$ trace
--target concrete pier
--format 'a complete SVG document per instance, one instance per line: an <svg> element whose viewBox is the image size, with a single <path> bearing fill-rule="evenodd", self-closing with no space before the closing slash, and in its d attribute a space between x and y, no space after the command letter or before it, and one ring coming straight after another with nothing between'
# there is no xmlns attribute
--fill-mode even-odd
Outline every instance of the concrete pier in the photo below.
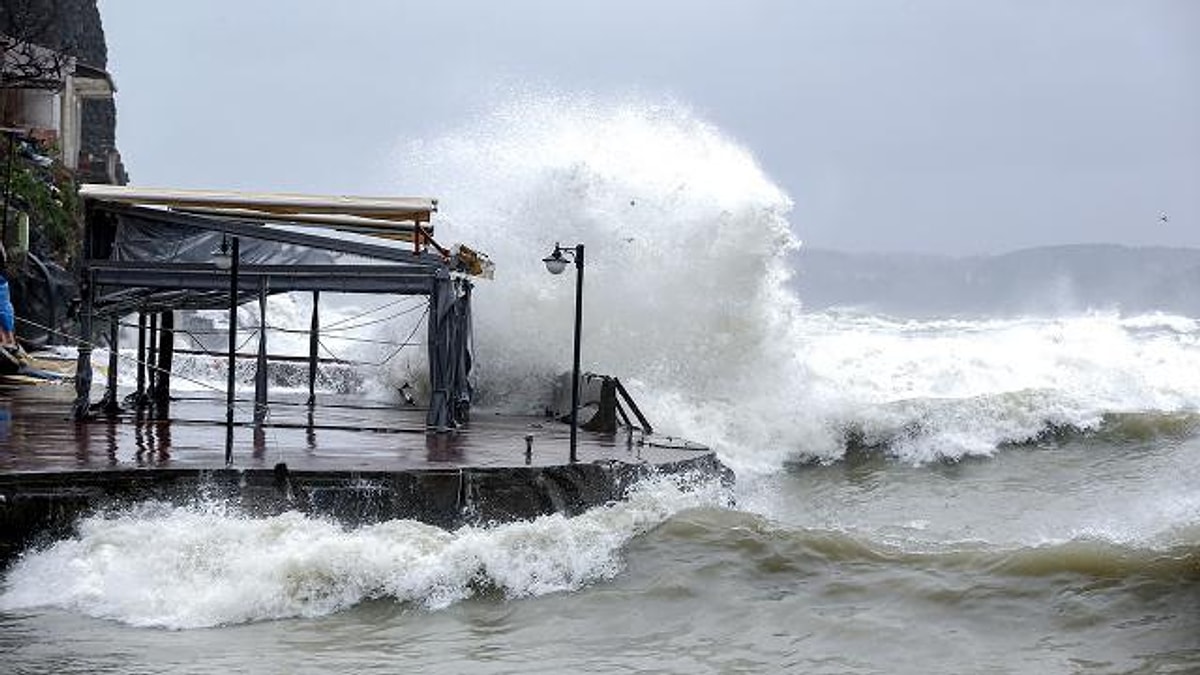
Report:
<svg viewBox="0 0 1200 675"><path fill-rule="evenodd" d="M172 402L168 420L130 414L78 423L71 419L72 391L64 385L0 388L0 563L27 547L67 534L81 515L146 499L187 502L200 497L223 500L257 515L293 509L333 517L351 525L405 517L445 527L529 518L556 512L571 514L623 497L631 484L655 472L733 478L709 448L664 435L579 433L579 462L568 463L568 426L543 418L475 413L468 425L453 433L425 434L425 409L403 409L358 401L308 408L302 393L273 403L263 424L255 425L253 399L239 399L236 409L231 466L225 466L224 399L201 395L181 396Z"/></svg>

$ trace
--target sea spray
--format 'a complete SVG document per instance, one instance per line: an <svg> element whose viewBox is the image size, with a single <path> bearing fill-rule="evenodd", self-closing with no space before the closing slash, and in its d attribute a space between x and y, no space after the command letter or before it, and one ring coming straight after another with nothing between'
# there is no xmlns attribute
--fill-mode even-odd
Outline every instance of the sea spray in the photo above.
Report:
<svg viewBox="0 0 1200 675"><path fill-rule="evenodd" d="M492 590L512 598L566 591L615 576L622 568L622 551L627 542L684 509L721 506L730 498L720 481L682 477L649 479L636 486L626 500L570 518L557 514L520 522L446 530L404 519L353 528L294 512L264 518L247 516L218 501L184 507L150 501L117 513L89 517L79 522L77 535L24 555L7 574L0 610L57 607L140 626L191 628L283 618L322 616L371 599L386 599L434 609Z"/></svg>
<svg viewBox="0 0 1200 675"><path fill-rule="evenodd" d="M1065 317L974 320L901 320L878 316L824 312L806 315L799 325L800 340L806 345L810 400L825 403L834 427L853 434L857 444L878 449L912 463L990 455L1006 444L1035 442L1060 432L1187 434L1188 420L1171 422L1169 414L1195 412L1200 400L1200 335L1193 322L1169 315L1125 317L1109 312ZM1127 413L1135 416L1116 428L1112 413Z"/></svg>
<svg viewBox="0 0 1200 675"><path fill-rule="evenodd" d="M479 121L431 140L402 144L396 156L398 187L441 196L441 231L487 251L497 263L497 280L479 283L476 296L478 404L514 411L540 411L549 398L552 378L570 363L573 283L547 275L538 261L557 242L587 244L583 368L622 377L659 428L710 444L743 476L770 474L789 460L837 461L856 440L907 462L917 463L991 454L1005 444L1031 441L1056 428L1094 429L1107 411L1194 410L1200 397L1200 355L1194 323L1177 317L1122 317L1111 313L1049 319L903 321L835 312L805 313L789 286L788 252L798 245L788 199L743 147L681 103L520 94Z"/></svg>
<svg viewBox="0 0 1200 675"><path fill-rule="evenodd" d="M990 455L1006 445L1036 442L1060 431L1102 431L1106 413L1195 412L1200 403L1200 328L1193 319L1165 315L1123 316L1112 312L1048 318L964 319L901 319L836 311L804 312L792 289L788 254L797 244L788 200L746 149L678 102L521 94L476 122L432 139L401 144L396 159L396 192L439 196L438 235L446 245L459 240L487 252L498 265L497 279L477 282L475 299L477 408L540 413L550 400L554 378L570 365L574 291L572 279L547 275L539 261L555 244L587 244L583 369L620 376L659 429L712 445L743 478L770 474L794 460L832 462L861 449L915 464ZM419 329L419 311L346 331L343 324L387 298L324 298L324 354L358 360L357 376L322 382L330 390L390 397L405 383L421 385L426 361L419 348L396 350L394 344ZM271 335L272 353L307 354L308 297L271 297L270 322L286 330ZM223 360L177 356L179 388L223 387ZM257 326L257 311L240 313L244 333ZM238 382L245 389L252 384L248 360ZM226 319L218 311L210 317L218 329Z"/></svg>
<svg viewBox="0 0 1200 675"><path fill-rule="evenodd" d="M1200 329L1193 319L1164 315L1124 316L1111 312L1059 317L987 319L902 319L838 311L804 312L792 289L789 253L797 244L788 200L746 149L678 102L520 94L482 119L439 137L398 146L395 191L439 196L438 236L445 245L461 241L487 252L498 263L498 278L475 285L477 408L526 413L541 412L551 398L554 378L570 364L573 280L546 274L539 261L555 244L587 244L583 368L622 377L658 429L709 444L746 480L797 461L835 462L850 452L876 453L917 464L991 455L1006 445L1040 442L1061 432L1105 432L1105 414L1188 413L1200 406ZM358 361L354 375L320 381L326 390L395 398L398 386L421 383L427 362L419 347L397 350L394 344L420 328L420 311L358 323L354 318L390 298L323 298L323 354ZM308 296L271 297L271 342L272 353L307 354ZM223 359L177 356L178 389L224 388ZM242 329L250 339L259 317L248 306L239 316ZM242 362L239 387L252 387L252 363ZM273 391L300 386L297 382L273 382ZM209 317L219 329L224 313Z"/></svg>
<svg viewBox="0 0 1200 675"><path fill-rule="evenodd" d="M548 277L538 260L557 243L587 245L584 309L583 368L621 376L658 427L716 445L727 455L755 462L754 453L781 446L776 419L796 418L797 383L805 379L790 330L799 304L787 288L786 253L797 245L788 217L791 200L769 179L750 153L681 103L522 95L475 124L433 140L404 145L399 152L397 182L405 190L438 194L444 231L489 253L498 266L495 282L480 282L476 294L476 338L480 404L518 411L540 411L548 400L552 378L569 367L574 289L569 279Z"/></svg>

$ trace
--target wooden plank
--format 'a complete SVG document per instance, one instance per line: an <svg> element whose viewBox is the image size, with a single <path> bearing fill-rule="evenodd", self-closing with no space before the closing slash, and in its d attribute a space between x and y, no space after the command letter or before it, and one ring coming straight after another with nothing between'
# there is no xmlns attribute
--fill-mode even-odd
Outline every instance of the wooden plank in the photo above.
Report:
<svg viewBox="0 0 1200 675"><path fill-rule="evenodd" d="M186 207L245 209L281 214L337 214L376 218L428 222L432 213L437 210L437 199L422 197L372 197L337 195L316 195L292 193L258 193L210 190L195 190L152 188L95 184L86 184L80 187L80 196L86 199L118 203Z"/></svg>
<svg viewBox="0 0 1200 675"><path fill-rule="evenodd" d="M412 223L333 214L283 214L247 209L225 209L194 207L172 207L176 211L201 215L237 218L245 220L257 220L288 223L303 226L323 227L345 232L364 234L411 242L415 228ZM432 227L426 226L425 230L432 234Z"/></svg>

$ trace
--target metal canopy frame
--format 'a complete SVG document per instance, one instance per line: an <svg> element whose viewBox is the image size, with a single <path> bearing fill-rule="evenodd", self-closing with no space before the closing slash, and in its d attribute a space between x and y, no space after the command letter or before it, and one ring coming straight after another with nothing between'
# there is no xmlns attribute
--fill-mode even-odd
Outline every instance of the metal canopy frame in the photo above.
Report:
<svg viewBox="0 0 1200 675"><path fill-rule="evenodd" d="M266 226L265 221L281 222L279 218L266 216L256 221L244 212L238 212L234 215L226 215L215 211L202 214L191 212L89 200L85 204L97 212L146 218L161 223L201 229L232 235L296 245L396 262L412 262L414 258L436 260L432 255L419 253L414 257L414 250L344 239ZM283 221L279 224L301 225L292 221ZM310 228L314 223L303 223Z"/></svg>
<svg viewBox="0 0 1200 675"><path fill-rule="evenodd" d="M112 415L120 411L116 399L116 328L122 316L137 311L141 316L163 314L163 331L172 331L174 310L232 308L258 298L263 313L267 295L297 291L314 293L310 362L310 406L314 403L319 292L425 295L430 301L429 340L431 403L426 423L431 429L446 430L465 420L470 388L463 369L448 362L470 364L470 357L454 351L471 349L461 336L470 334L470 282L450 276L454 262L433 240L428 216L436 209L436 200L165 190L85 185L81 190L85 213L83 252L79 268L81 344L77 366L75 416L83 420L96 412L90 402L92 347L97 319L107 320L113 355L109 361L108 390L99 409ZM252 244L265 261L240 260L230 272L198 258L209 239L224 244L229 237ZM163 405L168 405L171 339L160 334L157 392ZM266 338L259 348L256 404L266 404ZM156 251L157 239L145 232L167 232L191 243L190 257L172 249L168 240ZM294 250L309 251L315 259L351 256L352 262L294 262L287 257ZM352 238L341 238L311 231L314 226L351 233ZM451 314L463 317L456 326L441 318L458 302L465 306ZM388 245L397 240L411 241L411 246ZM148 400L139 388L138 401Z"/></svg>

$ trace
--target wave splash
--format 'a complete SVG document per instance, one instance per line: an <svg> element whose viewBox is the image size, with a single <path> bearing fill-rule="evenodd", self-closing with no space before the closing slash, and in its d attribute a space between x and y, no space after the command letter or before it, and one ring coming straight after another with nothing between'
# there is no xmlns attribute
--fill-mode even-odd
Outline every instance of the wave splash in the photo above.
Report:
<svg viewBox="0 0 1200 675"><path fill-rule="evenodd" d="M976 575L984 573L998 577L1052 577L1067 574L1103 579L1141 578L1172 582L1180 580L1200 581L1200 547L1194 528L1160 533L1167 536L1131 539L1093 531L1077 531L1052 540L998 544L979 541L918 541L911 538L886 537L877 532L788 526L761 516L737 511L700 510L677 515L648 536L653 545L675 550L698 544L708 552L727 551L759 572L809 574L818 568L872 565L928 570L954 570Z"/></svg>
<svg viewBox="0 0 1200 675"><path fill-rule="evenodd" d="M917 463L991 454L1006 444L1027 442L1057 428L1097 429L1107 413L1194 411L1200 398L1200 350L1200 327L1185 318L1164 316L1124 317L1111 313L1047 319L907 321L829 311L805 314L792 287L789 253L799 244L789 220L792 202L747 151L681 103L640 100L599 101L586 96L518 95L479 122L440 138L400 146L396 184L442 196L443 229L488 252L497 263L498 281L478 284L476 312L480 404L537 412L548 402L553 378L570 364L573 283L546 275L538 261L557 242L587 244L583 368L621 376L659 428L712 445L739 474L771 473L797 458L826 462L842 459L856 434L902 461ZM413 376L393 368L386 376L397 383Z"/></svg>
<svg viewBox="0 0 1200 675"><path fill-rule="evenodd" d="M792 462L834 462L864 451L916 464L991 455L1005 446L1110 431L1114 415L1188 415L1200 407L1200 325L1192 319L1158 314L1129 317L1110 312L1051 318L908 320L838 311L802 312L789 254L799 245L790 221L792 202L746 150L683 104L633 98L615 99L520 93L475 123L440 137L399 146L394 181L405 190L441 196L439 236L458 238L489 253L499 266L496 282L479 281L476 291L477 405L522 413L540 413L550 402L556 377L571 363L573 280L546 275L539 261L556 242L587 244L583 369L621 376L657 428L711 445L740 475L769 474ZM345 333L363 307L338 300L325 303L325 330L334 355L368 365L325 370L324 389L394 398L398 387L424 380L425 356L375 344L411 336L420 312ZM298 332L272 335L272 349L306 355L307 297L271 298L273 321ZM180 358L179 388L224 388L223 360ZM304 368L275 368L274 389L301 389ZM250 386L250 362L245 362L238 386ZM258 315L247 307L241 322L255 327ZM225 320L219 312L210 317L219 329Z"/></svg>
<svg viewBox="0 0 1200 675"><path fill-rule="evenodd" d="M750 153L681 103L640 100L600 101L584 96L519 95L474 125L433 140L405 145L398 151L396 184L441 195L440 216L448 231L489 253L497 264L497 281L477 285L475 312L480 404L540 412L548 401L554 377L569 368L574 295L572 280L548 276L539 261L556 243L586 245L583 369L620 376L658 428L708 442L732 458L752 455L742 449L774 446L780 425L771 419L792 418L804 367L796 358L790 332L800 304L787 285L791 272L785 256L798 245L788 219L792 201L768 177ZM398 382L409 374L393 373Z"/></svg>
<svg viewBox="0 0 1200 675"><path fill-rule="evenodd" d="M1086 436L1119 443L1156 438L1186 438L1196 431L1195 415L1200 397L1200 379L1193 375L1200 366L1200 327L1190 319L1165 315L1125 317L1110 312L1068 317L979 320L899 320L882 317L821 313L806 315L802 331L812 383L811 398L825 407L827 423L838 440L827 452L800 452L803 457L824 461L840 458L848 450L873 450L914 463L990 455L1006 445L1048 442Z"/></svg>
<svg viewBox="0 0 1200 675"><path fill-rule="evenodd" d="M1048 318L906 320L838 311L802 312L803 280L793 285L791 253L799 244L790 221L792 202L745 149L680 102L520 93L475 123L440 137L399 146L394 181L408 191L441 196L439 236L452 236L489 253L498 265L498 280L476 284L477 406L536 414L550 403L556 377L571 363L573 280L546 274L539 261L555 243L587 245L583 368L621 377L658 429L707 443L740 475L768 475L793 462L834 462L864 451L916 464L992 455L1000 448L1079 434L1108 433L1114 415L1191 414L1200 404L1200 332L1197 321L1169 315L1122 316L1112 312ZM419 311L357 331L342 330L363 307L336 301L324 310L334 354L371 365L324 373L323 388L392 398L405 382L421 387L426 359L422 354L374 345L412 335ZM272 298L272 319L299 332L272 335L273 348L306 354L307 298ZM182 358L180 388L223 387L223 362ZM274 388L299 388L303 372L279 368ZM250 386L250 370L244 370L239 386ZM251 327L258 319L253 311L242 318Z"/></svg>
<svg viewBox="0 0 1200 675"><path fill-rule="evenodd" d="M435 610L479 594L499 593L512 599L573 590L614 576L622 569L622 549L629 540L685 509L726 504L730 498L718 481L700 482L663 478L640 483L627 500L570 518L555 514L530 521L448 531L413 521L397 520L352 529L294 512L258 519L235 513L223 504L183 507L149 502L118 513L87 518L78 524L78 535L24 555L8 573L0 603L0 611L52 606L135 625L183 629L294 617L323 616L371 599L386 598Z"/></svg>

